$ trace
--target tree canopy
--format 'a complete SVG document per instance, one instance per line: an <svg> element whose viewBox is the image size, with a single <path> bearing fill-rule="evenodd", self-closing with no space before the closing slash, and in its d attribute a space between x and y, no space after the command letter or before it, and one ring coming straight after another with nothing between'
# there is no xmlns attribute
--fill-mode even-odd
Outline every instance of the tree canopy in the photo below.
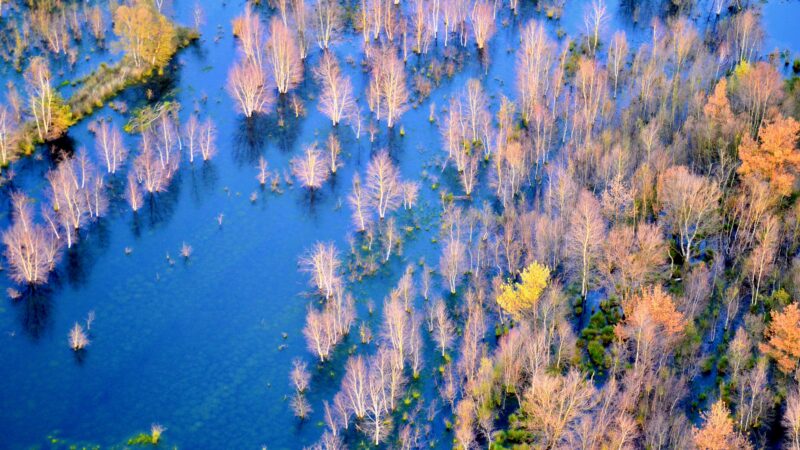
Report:
<svg viewBox="0 0 800 450"><path fill-rule="evenodd" d="M500 293L497 298L497 302L502 309L517 319L534 308L548 284L550 276L550 269L547 267L537 262L533 262L521 273L519 282L508 282L503 284Z"/></svg>
<svg viewBox="0 0 800 450"><path fill-rule="evenodd" d="M114 14L114 31L120 38L121 44L127 55L137 68L163 68L168 63L178 46L177 31L171 22L157 10L150 0L136 0L130 5L122 5L117 8Z"/></svg>

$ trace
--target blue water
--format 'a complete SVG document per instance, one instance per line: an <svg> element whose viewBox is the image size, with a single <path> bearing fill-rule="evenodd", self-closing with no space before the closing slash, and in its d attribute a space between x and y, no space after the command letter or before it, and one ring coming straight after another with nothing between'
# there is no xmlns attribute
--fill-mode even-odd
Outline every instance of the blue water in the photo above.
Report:
<svg viewBox="0 0 800 450"><path fill-rule="evenodd" d="M431 100L440 108L472 77L479 78L496 102L500 94L514 95L513 63L517 26L538 13L526 7L522 16L500 28L489 44L488 61L481 61L473 49L460 57L465 67L451 80L446 79L422 105L407 112L392 134L383 130L374 144L343 127L335 130L342 142L344 167L314 196L297 187L283 186L283 195L261 190L255 177L258 156L265 156L272 170L285 171L292 156L314 141L323 142L331 130L330 122L315 109L316 90L309 70L297 92L306 99L306 116L296 120L287 111L287 127L276 127L273 119L255 129L255 145L249 145L253 132L235 112L223 85L237 50L230 32L230 20L242 11L244 2L203 2L206 20L199 43L181 52L169 91L183 106L181 116L185 120L197 104L201 117L212 116L218 128L218 156L209 163L184 164L167 192L153 198L135 216L120 196L113 201L110 215L81 234L79 244L65 255L49 286L20 301L0 300L0 448L77 444L119 445L156 422L167 427L163 442L185 448L297 448L314 443L322 433L322 401L336 393L347 351L359 347L355 333L339 347L334 361L319 370L307 350L301 333L309 300L307 278L297 270L297 258L317 241L333 241L345 256L352 230L346 198L354 172L363 173L373 151L389 147L405 178L422 181L421 204L411 213L399 212L399 225L420 227L405 239L402 256L395 256L372 277L348 287L356 298L360 320L368 320L376 334L380 316L366 313L368 299L379 306L408 264L424 259L434 267L439 257L437 220L440 196L424 173L438 177L447 192L462 192L452 172L442 175L432 162L441 157L438 128L427 120ZM293 357L309 360L314 375L308 396L315 411L307 422L299 422L290 413L288 374ZM43 176L52 162L43 148L38 157L19 162L14 186L41 198ZM357 93L364 93L368 76L360 70L360 37L350 34L335 47L341 62L352 55L357 65L345 67ZM67 333L75 322L83 322L90 310L95 312L90 348L79 358L67 347ZM582 1L568 2L562 21L548 21L553 32L560 27L573 36L582 31ZM119 55L102 51L62 76L71 80L89 72L99 61L114 61ZM85 120L70 131L75 147L94 148ZM172 7L177 21L189 25L194 2L175 0ZM623 14L615 5L613 23L629 29L633 40L640 26L618 15ZM132 106L142 102L143 88L131 88L120 97ZM441 431L444 414L433 424L439 447L448 447L450 437ZM796 33L782 33L774 41L798 49ZM106 107L96 112L96 117L109 116L121 127L126 119ZM430 394L433 376L425 377L411 388ZM195 250L187 261L178 255L184 241ZM768 4L764 21L771 32L775 15ZM776 3L778 11L797 11L797 3ZM313 66L319 55L314 46L307 67ZM413 55L408 62L408 75L418 63ZM129 149L136 149L136 137L126 137ZM12 284L1 276L0 290ZM251 204L250 193L258 192L258 200ZM430 362L423 373L436 370Z"/></svg>

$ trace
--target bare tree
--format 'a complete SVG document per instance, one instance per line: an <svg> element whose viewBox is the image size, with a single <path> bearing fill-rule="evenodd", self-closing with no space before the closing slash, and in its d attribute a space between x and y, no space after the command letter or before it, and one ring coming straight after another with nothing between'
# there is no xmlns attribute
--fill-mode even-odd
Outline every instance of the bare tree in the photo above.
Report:
<svg viewBox="0 0 800 450"><path fill-rule="evenodd" d="M268 163L266 159L262 156L260 156L257 168L258 172L256 178L261 186L265 185L270 175L268 168Z"/></svg>
<svg viewBox="0 0 800 450"><path fill-rule="evenodd" d="M340 4L335 0L317 0L314 6L315 18L315 24L317 43L321 49L327 50L331 44L337 37L341 30L342 24L342 13Z"/></svg>
<svg viewBox="0 0 800 450"><path fill-rule="evenodd" d="M3 234L3 242L6 247L5 256L9 266L9 271L11 279L18 283L24 283L30 285L38 285L47 283L49 274L54 268L59 259L59 247L54 235L46 227L36 224L33 219L33 214L29 205L29 198L20 192L16 192L11 195L12 205L12 224Z"/></svg>
<svg viewBox="0 0 800 450"><path fill-rule="evenodd" d="M295 29L300 52L300 58L303 60L307 59L311 38L313 23L309 24L309 21L314 19L309 17L311 12L310 9L304 0L288 0L291 6L292 18L292 22L288 25L293 25Z"/></svg>
<svg viewBox="0 0 800 450"><path fill-rule="evenodd" d="M429 16L433 11L429 11L430 7L438 7L439 0L435 0L432 2L424 0L413 0L411 17L412 49L415 54L427 54L433 32L430 21Z"/></svg>
<svg viewBox="0 0 800 450"><path fill-rule="evenodd" d="M370 109L375 113L377 120L381 119L384 108L388 127L392 128L396 122L408 107L409 94L406 82L406 76L403 62L397 55L397 50L390 46L375 51L370 64L372 73L369 86L369 97Z"/></svg>
<svg viewBox="0 0 800 450"><path fill-rule="evenodd" d="M264 31L260 19L257 14L253 13L252 9L249 3L246 6L243 14L234 19L233 24L233 33L240 41L242 50L245 56L246 61L259 67L263 66Z"/></svg>
<svg viewBox="0 0 800 450"><path fill-rule="evenodd" d="M326 148L328 169L331 174L335 174L337 172L338 168L342 166L342 164L339 159L339 155L341 154L341 144L339 140L335 134L331 133L328 137L326 144Z"/></svg>
<svg viewBox="0 0 800 450"><path fill-rule="evenodd" d="M70 119L68 110L65 110L56 91L52 86L52 76L46 59L40 56L32 57L24 76L29 96L30 112L33 116L39 141L44 141L59 135L68 125Z"/></svg>
<svg viewBox="0 0 800 450"><path fill-rule="evenodd" d="M216 127L211 118L207 118L202 124L199 129L199 143L200 153L203 161L208 161L217 153L216 140L216 136L217 132Z"/></svg>
<svg viewBox="0 0 800 450"><path fill-rule="evenodd" d="M141 208L143 201L141 190L135 174L133 173L128 173L127 181L125 193L125 197L132 210L135 212Z"/></svg>
<svg viewBox="0 0 800 450"><path fill-rule="evenodd" d="M544 25L538 22L531 21L523 28L521 36L522 43L517 55L516 85L519 96L520 109L524 120L529 122L535 108L541 101L550 86L552 65L555 58L555 45L549 38Z"/></svg>
<svg viewBox="0 0 800 450"><path fill-rule="evenodd" d="M573 369L568 372L566 376L550 375L543 372L533 374L530 389L524 393L523 408L530 415L527 422L527 428L542 437L541 444L548 448L554 448L564 441L572 428L577 426L578 418L596 403L595 389L592 384L584 378L577 370Z"/></svg>
<svg viewBox="0 0 800 450"><path fill-rule="evenodd" d="M112 126L108 120L101 120L97 129L95 139L95 146L99 154L106 165L107 173L111 174L115 174L120 165L124 163L127 156L127 149L124 147L121 134L118 128Z"/></svg>
<svg viewBox="0 0 800 450"><path fill-rule="evenodd" d="M392 399L389 391L392 386L391 384L393 372L398 369L388 361L389 356L383 347L371 362L366 385L365 415L362 423L359 424L363 431L371 435L374 444L378 445L388 437L392 427L389 401Z"/></svg>
<svg viewBox="0 0 800 450"><path fill-rule="evenodd" d="M302 420L304 420L307 416L313 412L313 410L310 404L303 394L299 393L295 393L292 397L290 401L290 405L295 416Z"/></svg>
<svg viewBox="0 0 800 450"><path fill-rule="evenodd" d="M195 156L199 153L199 145L200 123L196 114L192 114L186 122L183 128L183 138L188 151L190 164L194 163Z"/></svg>
<svg viewBox="0 0 800 450"><path fill-rule="evenodd" d="M256 113L266 113L270 110L274 100L272 93L266 87L267 82L266 75L262 67L252 62L241 61L232 68L228 78L228 90L230 94L236 101L236 105L238 110L247 117L251 117Z"/></svg>
<svg viewBox="0 0 800 450"><path fill-rule="evenodd" d="M774 266L778 243L778 220L771 215L766 217L759 228L756 238L758 243L745 262L745 267L748 271L750 275L751 290L751 306L755 306L760 295L761 285L763 278L771 273Z"/></svg>
<svg viewBox="0 0 800 450"><path fill-rule="evenodd" d="M455 294L462 275L465 269L465 251L464 244L457 239L448 238L443 247L443 252L439 262L440 272L445 279L448 288L451 294Z"/></svg>
<svg viewBox="0 0 800 450"><path fill-rule="evenodd" d="M303 156L293 157L290 163L294 176L299 179L303 186L309 189L319 189L327 179L330 174L329 168L322 153L317 148L317 144L313 143L306 148Z"/></svg>
<svg viewBox="0 0 800 450"><path fill-rule="evenodd" d="M4 167L8 165L12 162L17 159L18 155L16 122L5 106L0 105L0 167Z"/></svg>
<svg viewBox="0 0 800 450"><path fill-rule="evenodd" d="M666 170L658 179L658 194L660 209L665 215L664 219L671 232L679 238L679 247L685 262L690 264L692 251L698 236L704 235L716 230L719 218L717 213L720 194L719 188L715 182L700 176L692 174L685 166L673 166Z"/></svg>
<svg viewBox="0 0 800 450"><path fill-rule="evenodd" d="M300 259L301 270L311 275L311 281L313 286L327 299L331 298L342 281L338 272L341 263L338 256L338 252L332 243L324 243L318 242L314 246L305 256Z"/></svg>
<svg viewBox="0 0 800 450"><path fill-rule="evenodd" d="M319 99L318 108L321 112L330 118L334 126L344 119L352 115L356 107L350 79L342 73L335 55L331 52L325 52L318 66L313 71L316 82L322 85L322 92ZM324 1L331 1L335 3L333 0L321 0Z"/></svg>
<svg viewBox="0 0 800 450"><path fill-rule="evenodd" d="M784 427L787 431L785 441L788 449L793 450L800 450L800 390L796 385L789 394L786 401L786 408L783 416L782 423Z"/></svg>
<svg viewBox="0 0 800 450"><path fill-rule="evenodd" d="M46 177L49 183L47 195L52 204L52 210L56 212L56 218L64 232L69 249L77 238L77 231L87 223L95 220L106 212L108 202L106 198L101 177L97 177L85 151L81 151L76 157L63 159L55 169L48 172ZM54 229L55 234L59 237L58 231Z"/></svg>
<svg viewBox="0 0 800 450"><path fill-rule="evenodd" d="M407 210L411 210L416 204L419 195L420 185L417 181L410 181L401 183L401 187L403 200L403 208Z"/></svg>
<svg viewBox="0 0 800 450"><path fill-rule="evenodd" d="M347 405L348 412L352 412L357 419L362 419L366 416L367 410L367 399L368 369L364 359L360 354L349 358L345 367L345 374L342 380L342 384L341 391L343 394L344 401Z"/></svg>
<svg viewBox="0 0 800 450"><path fill-rule="evenodd" d="M383 149L373 157L370 162L367 169L366 189L369 201L376 209L380 219L384 219L387 213L394 210L399 206L401 199L401 184L399 178L399 173L387 152Z"/></svg>
<svg viewBox="0 0 800 450"><path fill-rule="evenodd" d="M393 250L402 244L401 237L396 225L395 217L390 217L381 229L380 239L384 249L385 249L385 253L384 262L387 262L391 256Z"/></svg>
<svg viewBox="0 0 800 450"><path fill-rule="evenodd" d="M301 359L297 358L292 363L292 370L289 375L289 378L295 391L302 393L306 391L311 380L311 375L308 371L308 364Z"/></svg>
<svg viewBox="0 0 800 450"><path fill-rule="evenodd" d="M362 232L366 230L367 226L370 222L370 217L368 212L369 200L369 193L364 191L359 175L356 173L353 178L352 191L348 197L348 201L350 204L353 211L352 216L353 223L355 224L357 231Z"/></svg>
<svg viewBox="0 0 800 450"><path fill-rule="evenodd" d="M450 318L445 303L441 298L437 298L430 307L429 313L432 319L433 326L432 331L432 338L440 350L443 358L446 356L446 352L452 348L455 338L455 326L453 322Z"/></svg>
<svg viewBox="0 0 800 450"><path fill-rule="evenodd" d="M619 79L628 54L628 45L626 35L624 31L616 31L613 36L609 47L608 60L608 66L614 79L613 92L613 97L616 98Z"/></svg>
<svg viewBox="0 0 800 450"><path fill-rule="evenodd" d="M474 4L470 16L475 40L479 50L483 50L486 44L495 33L495 6L483 0L477 0Z"/></svg>
<svg viewBox="0 0 800 450"><path fill-rule="evenodd" d="M81 325L76 322L71 329L68 336L68 342L71 349L76 352L84 349L91 343L86 333Z"/></svg>
<svg viewBox="0 0 800 450"><path fill-rule="evenodd" d="M596 51L600 37L600 33L607 22L609 18L605 4L603 0L594 0L584 14L584 22L589 46L593 52Z"/></svg>
<svg viewBox="0 0 800 450"><path fill-rule="evenodd" d="M266 42L267 56L267 60L272 70L273 80L279 93L284 95L303 80L303 65L300 56L300 52L295 39L288 27L278 17L273 17L270 23L270 36Z"/></svg>
<svg viewBox="0 0 800 450"><path fill-rule="evenodd" d="M339 335L333 329L332 315L327 311L319 311L309 306L306 317L306 324L303 330L308 349L312 352L319 358L320 362L324 362L330 358L331 351L338 341Z"/></svg>
<svg viewBox="0 0 800 450"><path fill-rule="evenodd" d="M605 233L605 225L601 215L599 201L589 192L584 190L579 195L578 202L569 219L569 231L567 243L568 255L572 266L579 274L581 281L581 294L584 298L589 291L590 278L598 256Z"/></svg>
<svg viewBox="0 0 800 450"><path fill-rule="evenodd" d="M134 171L138 180L143 186L145 191L150 194L153 194L166 191L174 172L171 167L165 167L156 153L153 149L149 139L143 137L141 152L134 160Z"/></svg>

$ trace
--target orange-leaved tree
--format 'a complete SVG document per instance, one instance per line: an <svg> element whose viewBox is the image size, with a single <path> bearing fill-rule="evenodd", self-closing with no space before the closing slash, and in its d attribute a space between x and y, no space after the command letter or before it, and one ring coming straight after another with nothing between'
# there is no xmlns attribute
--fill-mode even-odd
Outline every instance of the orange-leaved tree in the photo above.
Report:
<svg viewBox="0 0 800 450"><path fill-rule="evenodd" d="M800 150L797 145L800 128L800 122L790 117L779 117L773 121L765 124L756 140L746 134L739 148L739 156L742 162L738 170L740 174L746 177L750 176L763 180L768 181L774 193L781 197L791 194L800 166Z"/></svg>
<svg viewBox="0 0 800 450"><path fill-rule="evenodd" d="M788 374L793 372L797 366L800 359L800 311L796 302L789 305L781 312L777 313L773 316L772 321L765 331L765 335L767 342L759 345L761 351L776 360L779 368L782 372Z"/></svg>
<svg viewBox="0 0 800 450"><path fill-rule="evenodd" d="M632 342L633 351L634 367L638 369L641 363L646 367L658 367L664 362L664 358L670 353L666 351L682 334L686 321L685 316L677 310L674 299L658 284L654 288L645 290L622 303L625 320L617 326L615 332L620 339Z"/></svg>
<svg viewBox="0 0 800 450"><path fill-rule="evenodd" d="M744 450L752 448L746 438L734 430L734 423L730 415L730 411L722 399L713 404L709 412L702 414L704 421L702 428L693 430L693 439L696 447L700 450L719 450L740 449Z"/></svg>

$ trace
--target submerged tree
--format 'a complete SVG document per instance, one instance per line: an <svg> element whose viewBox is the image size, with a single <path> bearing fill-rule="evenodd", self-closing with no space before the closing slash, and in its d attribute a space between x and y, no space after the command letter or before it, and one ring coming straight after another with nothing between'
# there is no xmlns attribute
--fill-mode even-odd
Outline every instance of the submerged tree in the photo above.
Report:
<svg viewBox="0 0 800 450"><path fill-rule="evenodd" d="M71 349L76 352L84 349L88 346L90 342L83 328L79 323L75 323L69 332L68 341Z"/></svg>
<svg viewBox="0 0 800 450"><path fill-rule="evenodd" d="M137 212L142 206L143 200L141 189L134 173L129 173L127 179L125 194L125 198L130 206L133 212Z"/></svg>
<svg viewBox="0 0 800 450"><path fill-rule="evenodd" d="M439 263L439 270L445 280L450 293L455 294L465 269L465 245L457 239L448 238L444 244Z"/></svg>
<svg viewBox="0 0 800 450"><path fill-rule="evenodd" d="M19 192L12 193L12 225L3 234L3 242L6 246L5 255L9 265L10 276L15 282L31 285L41 285L47 282L49 274L55 267L60 255L58 242L53 233L45 227L34 223L28 197Z"/></svg>
<svg viewBox="0 0 800 450"><path fill-rule="evenodd" d="M270 35L266 42L267 60L272 70L273 80L277 89L280 94L285 94L303 80L303 65L300 55L300 51L295 38L287 26L278 17L273 17L269 27Z"/></svg>
<svg viewBox="0 0 800 450"><path fill-rule="evenodd" d="M101 120L95 132L95 146L99 155L104 162L108 173L114 175L117 170L125 161L127 157L127 151L122 141L122 136L118 128L112 126L108 120Z"/></svg>
<svg viewBox="0 0 800 450"><path fill-rule="evenodd" d="M247 3L243 14L235 18L232 23L233 33L240 41L241 47L247 62L255 64L259 67L263 65L264 43L262 24L258 15L253 12L250 3Z"/></svg>
<svg viewBox="0 0 800 450"><path fill-rule="evenodd" d="M399 207L402 193L399 172L387 152L384 150L376 154L370 161L367 170L366 188L370 204L375 207L380 219L384 219L388 212L391 212Z"/></svg>
<svg viewBox="0 0 800 450"><path fill-rule="evenodd" d="M60 136L69 126L73 121L70 109L63 101L52 85L51 73L46 59L40 56L34 56L31 61L24 75L29 96L29 106L35 122L38 141L43 142Z"/></svg>
<svg viewBox="0 0 800 450"><path fill-rule="evenodd" d="M330 172L324 156L317 148L317 144L314 143L306 148L303 156L297 156L293 158L290 163L294 176L299 179L303 186L312 190L319 189L329 176Z"/></svg>
<svg viewBox="0 0 800 450"><path fill-rule="evenodd" d="M271 92L266 86L267 82L266 75L262 67L254 62L241 61L234 65L229 74L227 87L230 94L236 101L236 106L239 111L247 117L251 117L256 113L268 113L270 110L274 101L274 97Z"/></svg>
<svg viewBox="0 0 800 450"><path fill-rule="evenodd" d="M408 107L409 94L406 82L405 68L402 60L397 55L397 50L390 46L382 49L376 50L371 62L371 76L368 93L370 108L375 114L379 121L385 112L388 127L392 128L396 122Z"/></svg>
<svg viewBox="0 0 800 450"><path fill-rule="evenodd" d="M351 83L349 77L343 74L336 58L332 52L325 52L322 57L318 66L313 71L315 79L322 87L318 107L319 111L331 119L333 125L336 126L343 120L354 114L356 105Z"/></svg>
<svg viewBox="0 0 800 450"><path fill-rule="evenodd" d="M311 275L311 281L320 294L324 295L328 299L334 295L336 288L342 283L338 271L341 264L338 256L338 252L332 243L327 244L319 242L300 260L301 269Z"/></svg>
<svg viewBox="0 0 800 450"><path fill-rule="evenodd" d="M470 16L473 32L478 49L482 51L495 32L495 7L489 3L481 0L479 0L474 3Z"/></svg>

